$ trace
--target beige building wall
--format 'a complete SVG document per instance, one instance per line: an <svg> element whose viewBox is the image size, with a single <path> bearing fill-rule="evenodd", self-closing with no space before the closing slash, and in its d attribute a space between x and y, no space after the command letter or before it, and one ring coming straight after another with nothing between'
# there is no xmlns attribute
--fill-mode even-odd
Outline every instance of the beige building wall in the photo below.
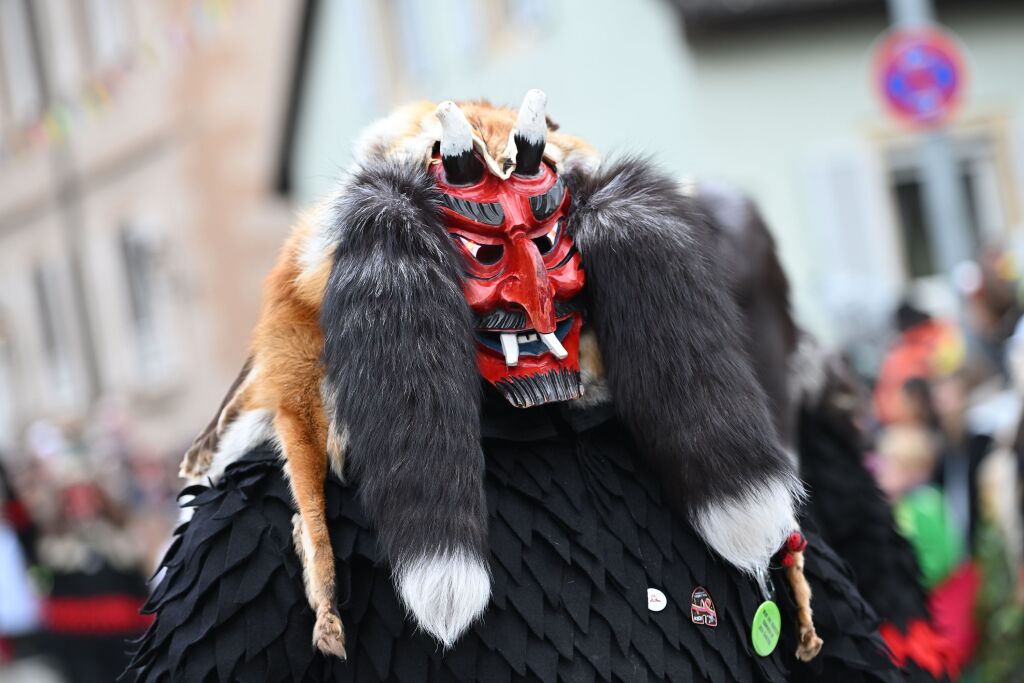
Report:
<svg viewBox="0 0 1024 683"><path fill-rule="evenodd" d="M302 3L204 3L185 0L33 2L50 98L73 97L107 68L123 68L125 73L106 107L72 125L68 139L13 152L0 161L0 448L21 444L26 426L39 417L74 422L93 416L98 406L110 403L126 408L138 446L161 451L179 450L207 421L245 358L247 338L257 314L261 284L287 231L291 208L273 191ZM34 118L17 118L8 71L0 67L0 133L9 141ZM123 16L122 36L98 35L88 20L94 4ZM85 301L99 384L90 383L88 352L78 314ZM72 249L79 255L82 274L79 291L70 263ZM194 33L191 47L171 39L184 27ZM72 21L58 14L70 6L75 12ZM218 4L218 14L196 14Z"/></svg>

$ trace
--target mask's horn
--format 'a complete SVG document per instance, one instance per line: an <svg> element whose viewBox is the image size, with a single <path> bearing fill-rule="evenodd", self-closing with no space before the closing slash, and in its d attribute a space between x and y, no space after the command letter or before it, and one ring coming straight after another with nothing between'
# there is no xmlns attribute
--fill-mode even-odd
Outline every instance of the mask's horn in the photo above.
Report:
<svg viewBox="0 0 1024 683"><path fill-rule="evenodd" d="M532 176L537 174L544 154L548 130L545 112L547 98L543 90L533 89L526 93L520 109L513 135L517 150L515 175Z"/></svg>
<svg viewBox="0 0 1024 683"><path fill-rule="evenodd" d="M484 165L474 152L473 143L473 131L464 114L453 101L445 101L438 106L435 113L441 124L442 128L440 151L447 182L453 185L466 185L476 183L484 176Z"/></svg>

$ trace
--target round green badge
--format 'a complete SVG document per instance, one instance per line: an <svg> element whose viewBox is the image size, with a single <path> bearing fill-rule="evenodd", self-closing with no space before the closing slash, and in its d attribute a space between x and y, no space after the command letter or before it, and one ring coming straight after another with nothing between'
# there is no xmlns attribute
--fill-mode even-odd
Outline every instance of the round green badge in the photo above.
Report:
<svg viewBox="0 0 1024 683"><path fill-rule="evenodd" d="M778 606L772 601L768 600L762 603L756 611L753 620L751 634L752 642L755 652L760 656L765 657L771 654L777 645L781 631L781 616Z"/></svg>

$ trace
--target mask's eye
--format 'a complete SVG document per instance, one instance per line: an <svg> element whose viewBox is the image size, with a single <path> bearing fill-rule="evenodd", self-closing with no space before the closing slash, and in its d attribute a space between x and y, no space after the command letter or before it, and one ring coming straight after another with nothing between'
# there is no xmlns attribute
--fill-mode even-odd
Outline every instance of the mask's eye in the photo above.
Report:
<svg viewBox="0 0 1024 683"><path fill-rule="evenodd" d="M502 258L504 249L502 245L479 244L463 237L459 235L455 235L458 242L479 262L485 265L490 265L496 263Z"/></svg>
<svg viewBox="0 0 1024 683"><path fill-rule="evenodd" d="M542 255L549 253L555 245L559 236L561 221L558 221L547 233L532 240Z"/></svg>

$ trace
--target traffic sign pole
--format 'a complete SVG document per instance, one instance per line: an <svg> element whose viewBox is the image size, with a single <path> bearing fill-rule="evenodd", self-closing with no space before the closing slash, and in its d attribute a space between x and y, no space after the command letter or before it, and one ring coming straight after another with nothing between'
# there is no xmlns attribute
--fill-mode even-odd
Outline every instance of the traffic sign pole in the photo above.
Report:
<svg viewBox="0 0 1024 683"><path fill-rule="evenodd" d="M925 133L919 148L923 206L930 241L934 250L934 256L942 275L951 280L953 270L957 264L974 257L974 246L969 235L969 221L960 171L948 136L941 126ZM935 23L932 0L887 0L890 18L894 29L920 29L932 27Z"/></svg>

